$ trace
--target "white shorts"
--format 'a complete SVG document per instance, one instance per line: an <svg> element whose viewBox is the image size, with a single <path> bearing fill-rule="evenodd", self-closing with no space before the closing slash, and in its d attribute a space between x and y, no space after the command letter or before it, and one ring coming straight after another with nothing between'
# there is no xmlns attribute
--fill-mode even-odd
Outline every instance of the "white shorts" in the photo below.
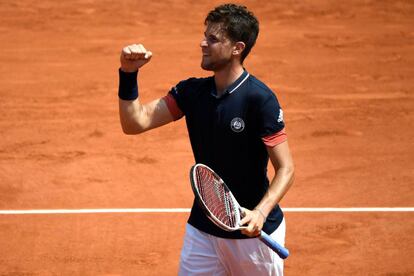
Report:
<svg viewBox="0 0 414 276"><path fill-rule="evenodd" d="M258 238L246 239L225 239L216 237L205 233L188 224L187 223L181 255L179 271L178 276L184 276L195 275L199 276L203 275L214 276L235 275L239 276L248 275L270 275L279 276L283 275L283 260L262 242ZM279 244L284 245L286 228L284 218L278 229L271 234L271 237L276 240Z"/></svg>

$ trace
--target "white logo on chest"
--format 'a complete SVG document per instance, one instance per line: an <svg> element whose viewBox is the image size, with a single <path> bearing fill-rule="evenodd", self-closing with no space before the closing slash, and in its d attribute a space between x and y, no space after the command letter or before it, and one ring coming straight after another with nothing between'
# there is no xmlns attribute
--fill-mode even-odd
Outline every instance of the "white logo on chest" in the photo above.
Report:
<svg viewBox="0 0 414 276"><path fill-rule="evenodd" d="M231 128L234 132L241 132L243 131L245 127L245 123L244 122L241 118L237 117L233 118L230 124Z"/></svg>

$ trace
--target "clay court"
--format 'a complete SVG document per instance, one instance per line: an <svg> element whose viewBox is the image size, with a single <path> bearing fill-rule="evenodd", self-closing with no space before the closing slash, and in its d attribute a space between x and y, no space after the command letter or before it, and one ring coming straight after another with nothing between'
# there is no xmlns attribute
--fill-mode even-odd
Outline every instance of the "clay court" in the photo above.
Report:
<svg viewBox="0 0 414 276"><path fill-rule="evenodd" d="M99 1L89 0L67 1L42 0L0 1L0 210L0 275L176 275L184 228L193 197L188 178L188 171L193 162L184 119L139 136L124 136L119 123L117 90L118 84L119 53L124 45L141 43L154 53L153 59L140 72L140 98L145 102L165 95L178 81L193 76L209 76L200 67L200 43L204 30L203 21L208 11L222 1ZM261 21L261 30L257 44L245 63L246 70L262 80L275 91L284 110L289 142L296 165L296 181L281 203L287 220L287 246L292 252L285 265L286 275L414 275L414 189L414 95L414 3L410 1L284 1L243 1ZM50 210L121 209L132 208L137 212L44 213L35 214L6 211ZM163 209L158 212L149 212L140 208ZM405 209L359 209L409 207ZM325 210L334 207L351 209ZM180 213L174 208L185 208Z"/></svg>

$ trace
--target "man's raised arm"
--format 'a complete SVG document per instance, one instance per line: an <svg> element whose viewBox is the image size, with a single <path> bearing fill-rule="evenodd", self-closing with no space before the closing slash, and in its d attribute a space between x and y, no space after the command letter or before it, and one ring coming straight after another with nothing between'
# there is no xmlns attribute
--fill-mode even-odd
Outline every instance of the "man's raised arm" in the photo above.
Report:
<svg viewBox="0 0 414 276"><path fill-rule="evenodd" d="M166 124L173 121L173 118L164 100L160 99L155 100L146 104L141 104L138 97L138 86L137 79L139 69L151 60L152 56L151 52L146 50L142 44L134 44L123 48L120 57L121 66L119 70L119 90L118 94L119 98L119 108L120 120L123 131L126 134L138 134L143 132Z"/></svg>

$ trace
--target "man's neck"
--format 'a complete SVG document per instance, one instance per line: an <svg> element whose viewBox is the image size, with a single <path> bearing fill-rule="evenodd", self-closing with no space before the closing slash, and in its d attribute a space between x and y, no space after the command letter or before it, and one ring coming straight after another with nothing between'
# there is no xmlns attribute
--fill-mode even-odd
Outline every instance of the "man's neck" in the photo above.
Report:
<svg viewBox="0 0 414 276"><path fill-rule="evenodd" d="M214 74L215 83L216 85L217 95L220 96L225 92L225 89L233 83L241 76L244 71L243 67L240 63L236 65L230 66L224 68L219 71L215 71Z"/></svg>

